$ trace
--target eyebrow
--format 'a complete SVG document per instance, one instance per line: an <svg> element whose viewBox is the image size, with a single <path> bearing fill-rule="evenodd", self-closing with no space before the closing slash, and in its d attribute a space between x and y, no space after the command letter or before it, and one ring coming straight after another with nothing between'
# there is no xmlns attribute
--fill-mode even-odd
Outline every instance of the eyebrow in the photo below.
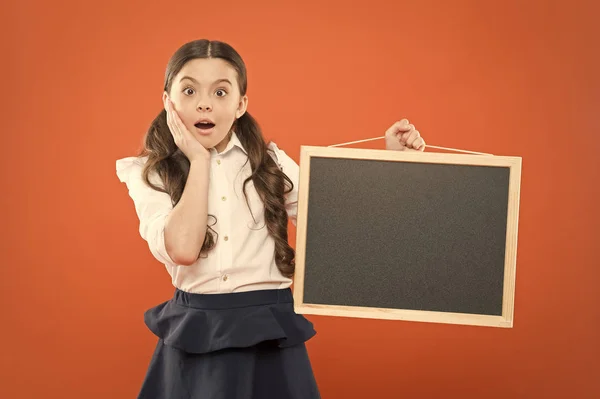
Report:
<svg viewBox="0 0 600 399"><path fill-rule="evenodd" d="M198 85L200 85L200 83L195 79L189 76L183 76L180 80L180 82L187 79ZM230 80L229 80L225 78L221 78L223 79L219 79L212 84L217 84L225 82L232 86L234 86L233 85Z"/></svg>

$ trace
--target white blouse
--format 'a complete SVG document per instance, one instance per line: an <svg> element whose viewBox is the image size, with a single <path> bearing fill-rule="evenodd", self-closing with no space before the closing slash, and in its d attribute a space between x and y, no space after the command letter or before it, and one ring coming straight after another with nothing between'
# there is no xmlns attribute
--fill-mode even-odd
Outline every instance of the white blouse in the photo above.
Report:
<svg viewBox="0 0 600 399"><path fill-rule="evenodd" d="M166 217L173 208L169 194L154 190L145 184L141 174L147 158L127 157L116 161L117 174L120 181L125 183L139 219L139 233L148 244L150 251L156 259L165 265L174 286L186 292L199 293L227 293L266 289L278 289L290 287L292 280L281 275L276 265L274 255L274 240L268 233L264 220L263 204L251 180L246 186L251 215L242 192L244 180L252 173L246 152L235 132L222 154L211 148L211 165L208 198L208 214L215 216L217 220L209 216L208 223L218 235L215 247L190 266L177 265L169 256L165 248L164 233ZM274 153L273 159L294 184L293 191L286 195L286 209L292 223L296 223L299 174L299 165L274 143L270 143L269 147ZM161 180L155 172L149 177L153 183L163 187Z"/></svg>

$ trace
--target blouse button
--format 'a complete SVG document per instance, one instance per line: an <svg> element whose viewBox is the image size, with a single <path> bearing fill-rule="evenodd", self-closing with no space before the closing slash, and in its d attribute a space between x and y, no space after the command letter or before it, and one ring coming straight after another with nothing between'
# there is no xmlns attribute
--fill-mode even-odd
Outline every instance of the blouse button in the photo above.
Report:
<svg viewBox="0 0 600 399"><path fill-rule="evenodd" d="M216 161L219 166L221 164L221 160L220 159Z"/></svg>
<svg viewBox="0 0 600 399"><path fill-rule="evenodd" d="M222 278L223 281L227 281L228 279L228 275L224 275Z"/></svg>
<svg viewBox="0 0 600 399"><path fill-rule="evenodd" d="M222 198L222 201L226 201L226 197L224 195Z"/></svg>
<svg viewBox="0 0 600 399"><path fill-rule="evenodd" d="M224 236L224 240L227 241L228 241L229 237L228 239L228 236Z"/></svg>

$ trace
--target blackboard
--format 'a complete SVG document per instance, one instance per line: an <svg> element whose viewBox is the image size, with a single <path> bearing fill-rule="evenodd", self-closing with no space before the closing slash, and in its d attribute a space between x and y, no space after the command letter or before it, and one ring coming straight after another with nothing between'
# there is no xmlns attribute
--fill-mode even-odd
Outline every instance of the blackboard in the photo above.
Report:
<svg viewBox="0 0 600 399"><path fill-rule="evenodd" d="M303 146L301 150L296 252L296 274L293 288L297 313L505 327L513 326L517 234L521 165L520 157L435 153Z"/></svg>

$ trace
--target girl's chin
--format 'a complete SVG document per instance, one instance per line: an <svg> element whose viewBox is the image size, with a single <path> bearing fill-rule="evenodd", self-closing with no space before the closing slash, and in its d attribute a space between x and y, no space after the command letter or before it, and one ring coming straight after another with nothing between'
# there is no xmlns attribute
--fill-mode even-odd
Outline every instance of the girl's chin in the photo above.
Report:
<svg viewBox="0 0 600 399"><path fill-rule="evenodd" d="M228 142L223 142L227 137L227 133L221 136L218 131L214 131L213 127L210 132L204 132L195 134L196 139L207 149L213 148L217 149L221 147L225 147Z"/></svg>

